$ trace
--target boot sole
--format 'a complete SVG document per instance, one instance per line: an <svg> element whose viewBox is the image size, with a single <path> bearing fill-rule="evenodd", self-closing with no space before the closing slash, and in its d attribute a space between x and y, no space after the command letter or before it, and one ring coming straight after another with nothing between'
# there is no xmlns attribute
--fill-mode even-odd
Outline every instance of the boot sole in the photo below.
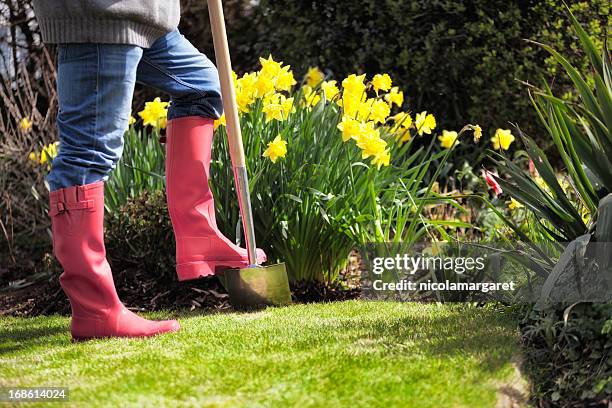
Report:
<svg viewBox="0 0 612 408"><path fill-rule="evenodd" d="M227 269L234 269L247 267L249 263L242 261L200 261L198 262L194 262L179 264L176 268L178 279L180 281L194 280L202 277L211 276L219 273Z"/></svg>
<svg viewBox="0 0 612 408"><path fill-rule="evenodd" d="M181 329L171 330L146 335L132 336L115 336L111 335L103 336L74 336L73 334L71 341L74 343L86 342L86 341L99 339L122 338L138 338L142 339L150 337L153 337L165 334L174 333Z"/></svg>

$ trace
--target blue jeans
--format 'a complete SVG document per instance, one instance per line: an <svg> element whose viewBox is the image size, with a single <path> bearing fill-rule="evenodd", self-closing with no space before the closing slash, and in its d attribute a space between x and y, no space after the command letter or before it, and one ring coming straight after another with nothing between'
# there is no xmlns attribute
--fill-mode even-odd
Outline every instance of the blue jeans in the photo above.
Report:
<svg viewBox="0 0 612 408"><path fill-rule="evenodd" d="M150 86L171 96L171 102L168 112L168 120L186 116L198 116L215 119L219 118L223 112L218 74L214 64L194 47L179 31L175 30L160 38L149 48L145 49L132 45L114 44L76 43L60 44L58 48L58 68L57 85L59 104L57 123L60 144L58 154L53 161L47 180L51 191L74 185L83 185L107 179L123 153L123 134L128 127L133 93L136 82Z"/></svg>

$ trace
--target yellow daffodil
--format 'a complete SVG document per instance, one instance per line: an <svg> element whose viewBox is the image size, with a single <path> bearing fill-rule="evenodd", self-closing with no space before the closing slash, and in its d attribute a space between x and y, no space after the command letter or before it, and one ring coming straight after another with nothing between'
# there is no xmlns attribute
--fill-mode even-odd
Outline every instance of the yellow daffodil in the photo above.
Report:
<svg viewBox="0 0 612 408"><path fill-rule="evenodd" d="M317 105L321 99L321 97L317 92L313 91L312 87L306 85L302 87L303 92L303 96L305 104L308 107L313 107Z"/></svg>
<svg viewBox="0 0 612 408"><path fill-rule="evenodd" d="M360 103L358 109L358 116L360 120L365 121L371 120L378 123L384 123L389 115L390 113L390 108L388 104L384 101L379 99L371 98Z"/></svg>
<svg viewBox="0 0 612 408"><path fill-rule="evenodd" d="M344 114L355 117L359 114L360 110L363 111L363 104L366 103L367 95L364 93L358 95L344 92L342 96L342 99L338 101L338 105L342 107ZM369 106L366 114L369 115Z"/></svg>
<svg viewBox="0 0 612 408"><path fill-rule="evenodd" d="M348 94L353 95L359 99L361 99L361 95L365 92L365 86L364 82L365 78L365 74L359 75L352 74L343 80L342 85L344 94Z"/></svg>
<svg viewBox="0 0 612 408"><path fill-rule="evenodd" d="M275 104L271 103L264 106L263 109L266 118L265 121L267 123L273 120L283 121L282 111L282 108L280 104Z"/></svg>
<svg viewBox="0 0 612 408"><path fill-rule="evenodd" d="M379 130L375 128L368 126L359 136L357 141L357 145L362 151L362 159L365 159L371 156L375 156L385 150L387 144L380 136Z"/></svg>
<svg viewBox="0 0 612 408"><path fill-rule="evenodd" d="M216 129L220 126L226 126L226 119L225 114L226 113L222 114L220 118L215 120L214 123L214 130L218 130Z"/></svg>
<svg viewBox="0 0 612 408"><path fill-rule="evenodd" d="M128 126L133 126L135 124L136 120L136 118L134 118L134 117L130 115L128 122Z"/></svg>
<svg viewBox="0 0 612 408"><path fill-rule="evenodd" d="M379 90L387 91L391 88L392 84L392 80L390 76L389 75L385 73L386 74L377 74L373 77L372 81L372 85L377 94Z"/></svg>
<svg viewBox="0 0 612 408"><path fill-rule="evenodd" d="M400 143L400 145L405 143L409 141L411 136L409 130L412 125L412 119L408 113L404 112L401 112L393 116L393 121L395 124L392 129L394 135L396 140Z"/></svg>
<svg viewBox="0 0 612 408"><path fill-rule="evenodd" d="M281 139L279 134L273 141L268 143L267 147L263 154L263 157L268 157L275 164L278 158L282 158L286 156L287 150L287 142Z"/></svg>
<svg viewBox="0 0 612 408"><path fill-rule="evenodd" d="M282 67L277 77L275 86L277 90L282 91L290 91L291 87L297 83L294 77L293 73L290 69L290 66Z"/></svg>
<svg viewBox="0 0 612 408"><path fill-rule="evenodd" d="M474 142L477 144L482 136L482 128L478 125L474 125L471 127L474 133Z"/></svg>
<svg viewBox="0 0 612 408"><path fill-rule="evenodd" d="M274 119L275 120L282 121L283 119L282 106L278 103L267 103L263 108L263 113L264 111L266 117L265 122L267 123Z"/></svg>
<svg viewBox="0 0 612 408"><path fill-rule="evenodd" d="M29 160L36 164L38 164L40 159L39 158L38 154L35 152L31 152L28 157L29 157Z"/></svg>
<svg viewBox="0 0 612 408"><path fill-rule="evenodd" d="M410 115L408 113L404 112L399 112L399 113L393 116L393 119L396 125L397 126L401 126L402 128L409 129L412 124L412 119Z"/></svg>
<svg viewBox="0 0 612 408"><path fill-rule="evenodd" d="M362 130L361 122L347 115L344 115L341 122L336 126L342 133L342 140L345 142L351 139L357 139L360 134Z"/></svg>
<svg viewBox="0 0 612 408"><path fill-rule="evenodd" d="M324 73L317 67L310 67L307 72L306 75L306 84L312 88L313 88L320 84L324 79Z"/></svg>
<svg viewBox="0 0 612 408"><path fill-rule="evenodd" d="M371 108L370 115L370 119L378 123L384 123L390 114L390 107L385 101L377 99L372 103Z"/></svg>
<svg viewBox="0 0 612 408"><path fill-rule="evenodd" d="M261 74L257 76L257 80L254 86L255 90L255 96L262 98L274 92L275 86L274 78L269 76Z"/></svg>
<svg viewBox="0 0 612 408"><path fill-rule="evenodd" d="M403 104L404 98L403 92L397 87L392 87L389 93L384 96L385 101L391 105L396 104L399 108Z"/></svg>
<svg viewBox="0 0 612 408"><path fill-rule="evenodd" d="M240 78L236 80L236 99L240 113L248 113L250 109L250 105L255 101L257 90L256 86L258 81L257 73L247 73ZM268 84L264 85L268 85L270 82L268 80ZM266 90L268 89L264 89L264 94Z"/></svg>
<svg viewBox="0 0 612 408"><path fill-rule="evenodd" d="M36 163L42 165L46 164L49 169L50 163L57 155L58 151L59 141L54 142L49 144L43 147L42 151L40 153L36 152L31 152L29 155L29 160Z"/></svg>
<svg viewBox="0 0 612 408"><path fill-rule="evenodd" d="M410 130L399 126L395 126L397 127L393 128L393 133L395 137L395 140L401 145L404 143L408 142L411 138Z"/></svg>
<svg viewBox="0 0 612 408"><path fill-rule="evenodd" d="M19 127L23 132L27 132L31 130L32 126L32 122L29 118L25 117L21 119L19 123Z"/></svg>
<svg viewBox="0 0 612 408"><path fill-rule="evenodd" d="M508 150L510 146L515 139L514 135L512 135L511 131L507 129L497 129L495 135L491 139L492 145L495 150Z"/></svg>
<svg viewBox="0 0 612 408"><path fill-rule="evenodd" d="M381 166L388 166L390 162L390 153L388 149L385 149L375 154L372 160L372 164L376 165L379 170Z"/></svg>
<svg viewBox="0 0 612 408"><path fill-rule="evenodd" d="M267 101L263 108L263 112L265 113L266 117L266 123L274 119L280 121L287 119L289 114L295 111L293 104L293 98L287 98L282 94L273 94Z"/></svg>
<svg viewBox="0 0 612 408"><path fill-rule="evenodd" d="M376 99L370 98L361 102L358 107L358 115L357 115L360 120L365 121L369 120L372 109L372 106L375 100Z"/></svg>
<svg viewBox="0 0 612 408"><path fill-rule="evenodd" d="M282 109L284 117L287 118L290 113L294 113L295 112L294 99L293 97L289 98L287 98L283 95L281 95L281 99L280 102Z"/></svg>
<svg viewBox="0 0 612 408"><path fill-rule="evenodd" d="M245 92L252 93L255 91L255 86L257 82L258 77L257 73L250 72L252 73L246 73L240 78L236 80L236 86Z"/></svg>
<svg viewBox="0 0 612 408"><path fill-rule="evenodd" d="M458 135L459 134L455 131L449 131L443 130L443 131L442 135L438 137L439 140L442 147L448 149L452 148L454 145L460 143L457 141Z"/></svg>
<svg viewBox="0 0 612 408"><path fill-rule="evenodd" d="M337 86L337 81L333 80L329 81L325 81L321 83L321 88L323 91L325 98L329 101L333 100L339 93L339 90Z"/></svg>
<svg viewBox="0 0 612 408"><path fill-rule="evenodd" d="M278 62L273 60L273 58L270 54L267 60L261 57L259 59L262 67L260 71L260 75L258 76L263 76L269 78L276 78L279 73L281 72L282 62Z"/></svg>
<svg viewBox="0 0 612 408"><path fill-rule="evenodd" d="M514 211L515 210L524 207L523 204L522 204L513 198L512 197L508 203L508 207L509 209Z"/></svg>
<svg viewBox="0 0 612 408"><path fill-rule="evenodd" d="M431 134L433 129L436 127L436 122L435 118L432 114L428 114L424 111L417 114L415 120L416 127L417 131L420 136L424 133Z"/></svg>
<svg viewBox="0 0 612 408"><path fill-rule="evenodd" d="M41 152L40 159L40 164L45 164L51 161L57 154L57 145L53 144L44 147Z"/></svg>
<svg viewBox="0 0 612 408"><path fill-rule="evenodd" d="M167 120L167 106L170 104L167 102L162 102L160 98L156 97L153 102L146 102L144 110L137 113L143 120L143 125L146 126L150 125L156 127L165 128Z"/></svg>
<svg viewBox="0 0 612 408"><path fill-rule="evenodd" d="M236 100L238 107L239 112L242 113L248 113L250 110L250 105L254 102L254 98L252 94L249 94L245 92L238 92L236 95Z"/></svg>

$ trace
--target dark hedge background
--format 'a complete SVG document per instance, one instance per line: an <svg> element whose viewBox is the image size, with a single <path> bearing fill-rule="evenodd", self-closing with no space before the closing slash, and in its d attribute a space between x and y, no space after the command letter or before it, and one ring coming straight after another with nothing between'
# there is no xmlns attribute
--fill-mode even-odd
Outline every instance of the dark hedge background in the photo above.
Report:
<svg viewBox="0 0 612 408"><path fill-rule="evenodd" d="M561 88L565 85L554 81L555 67L551 63L541 64L548 54L523 39L536 39L573 55L574 64L582 65L584 61L571 32L562 28L568 27L563 2L556 0L532 1L502 0L362 0L358 1L338 0L313 1L263 0L256 2L241 0L224 1L234 68L239 73L257 68L258 56L271 55L291 65L300 76L309 66L318 65L340 80L348 73L364 72L370 75L385 71L405 90L408 108L414 111L427 109L436 113L441 127L456 128L468 122L477 122L487 128L508 127L508 122L516 122L530 133L537 133L538 125L523 81L539 85L543 78ZM201 1L184 1L181 29L201 50L213 57L206 5ZM611 28L610 5L608 0L568 1L574 13L601 42Z"/></svg>

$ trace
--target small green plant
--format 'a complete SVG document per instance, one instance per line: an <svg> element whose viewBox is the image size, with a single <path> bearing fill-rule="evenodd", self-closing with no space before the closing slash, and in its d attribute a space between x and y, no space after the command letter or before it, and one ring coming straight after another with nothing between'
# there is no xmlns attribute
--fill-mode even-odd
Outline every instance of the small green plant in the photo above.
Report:
<svg viewBox="0 0 612 408"><path fill-rule="evenodd" d="M159 135L159 127L145 128L138 130L131 124L124 136L124 147L123 154L115 169L111 173L105 189L105 205L108 211L112 214L118 211L121 206L127 203L129 198L136 198L145 191L155 191L164 190L165 152L163 145L158 141Z"/></svg>
<svg viewBox="0 0 612 408"><path fill-rule="evenodd" d="M136 197L127 199L126 203L122 205L106 218L106 243L108 258L113 268L119 271L127 269L137 269L138 273L144 274L156 280L166 280L171 281L175 279L175 246L172 226L167 209L166 198L164 192L160 190L154 191L143 191Z"/></svg>

